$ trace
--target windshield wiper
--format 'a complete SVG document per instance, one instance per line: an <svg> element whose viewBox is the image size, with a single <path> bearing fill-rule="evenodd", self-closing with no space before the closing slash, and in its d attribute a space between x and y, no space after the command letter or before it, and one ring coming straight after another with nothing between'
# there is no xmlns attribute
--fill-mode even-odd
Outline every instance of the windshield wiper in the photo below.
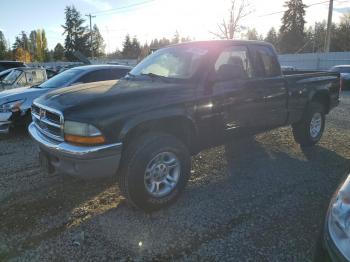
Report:
<svg viewBox="0 0 350 262"><path fill-rule="evenodd" d="M168 81L169 79L170 78L163 76L153 73L141 73L142 76L147 76L153 79L159 79L164 81L165 82L170 82Z"/></svg>

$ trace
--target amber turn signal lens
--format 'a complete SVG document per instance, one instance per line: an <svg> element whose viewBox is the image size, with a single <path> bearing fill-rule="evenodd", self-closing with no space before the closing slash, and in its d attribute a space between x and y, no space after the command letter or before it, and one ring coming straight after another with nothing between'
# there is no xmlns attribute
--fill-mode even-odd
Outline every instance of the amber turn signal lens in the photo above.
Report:
<svg viewBox="0 0 350 262"><path fill-rule="evenodd" d="M88 137L65 134L65 141L75 144L92 145L101 144L105 142L105 138L102 136L96 136Z"/></svg>

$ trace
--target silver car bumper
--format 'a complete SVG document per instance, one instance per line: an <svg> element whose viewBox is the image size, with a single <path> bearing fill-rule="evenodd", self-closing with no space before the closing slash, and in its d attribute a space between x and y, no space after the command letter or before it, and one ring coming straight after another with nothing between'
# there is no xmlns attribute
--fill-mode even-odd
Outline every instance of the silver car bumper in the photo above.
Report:
<svg viewBox="0 0 350 262"><path fill-rule="evenodd" d="M4 112L0 113L0 134L5 134L9 133L9 129L12 123L10 120L12 116L12 112Z"/></svg>
<svg viewBox="0 0 350 262"><path fill-rule="evenodd" d="M84 179L106 177L115 175L118 169L121 157L122 143L118 143L98 146L78 146L63 142L54 141L48 138L38 131L38 130L32 122L28 129L31 136L38 143L41 150L41 162L45 161L48 168L52 173L57 173L66 174Z"/></svg>

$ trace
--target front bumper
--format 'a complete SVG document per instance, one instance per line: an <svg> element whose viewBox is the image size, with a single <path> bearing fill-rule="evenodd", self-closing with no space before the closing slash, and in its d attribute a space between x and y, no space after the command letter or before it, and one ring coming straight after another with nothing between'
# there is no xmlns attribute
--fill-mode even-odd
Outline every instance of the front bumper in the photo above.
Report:
<svg viewBox="0 0 350 262"><path fill-rule="evenodd" d="M34 140L38 143L41 150L41 155L46 158L51 171L55 173L67 174L73 176L85 179L107 177L115 175L118 169L121 157L122 143L118 143L98 146L80 146L74 145L64 142L60 142L52 140L44 135L35 127L34 123L31 123L28 129L30 134Z"/></svg>
<svg viewBox="0 0 350 262"><path fill-rule="evenodd" d="M10 127L12 124L11 117L12 119L12 112L4 112L0 113L0 134L8 134L9 132Z"/></svg>
<svg viewBox="0 0 350 262"><path fill-rule="evenodd" d="M323 237L323 243L325 250L326 250L330 260L333 262L349 262L342 254L336 246L331 237L329 232L328 221L328 214L326 219Z"/></svg>

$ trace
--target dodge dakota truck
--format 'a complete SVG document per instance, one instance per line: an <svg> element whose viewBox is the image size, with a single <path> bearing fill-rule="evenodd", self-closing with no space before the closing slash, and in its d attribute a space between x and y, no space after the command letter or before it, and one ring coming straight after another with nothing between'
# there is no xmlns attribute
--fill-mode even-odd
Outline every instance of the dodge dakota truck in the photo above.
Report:
<svg viewBox="0 0 350 262"><path fill-rule="evenodd" d="M29 125L29 132L40 147L40 157L42 164L50 173L71 175L83 178L92 178L116 175L121 192L131 204L146 211L156 210L174 202L183 190L190 175L191 156L203 149L223 144L244 135L252 135L278 127L291 125L296 142L304 147L316 144L321 138L325 125L325 117L339 102L340 78L339 73L329 72L291 72L289 76L282 74L275 50L270 44L257 41L221 40L223 41L202 41L177 44L158 50L146 58L115 84L108 82L92 83L65 88L48 93L34 101L32 109L33 122Z"/></svg>

